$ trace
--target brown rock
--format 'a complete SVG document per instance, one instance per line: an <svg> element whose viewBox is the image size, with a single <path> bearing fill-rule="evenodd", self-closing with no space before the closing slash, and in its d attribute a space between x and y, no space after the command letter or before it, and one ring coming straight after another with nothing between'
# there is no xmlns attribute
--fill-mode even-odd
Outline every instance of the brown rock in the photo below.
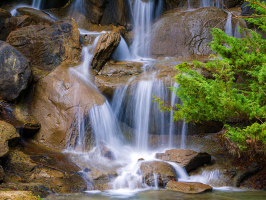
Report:
<svg viewBox="0 0 266 200"><path fill-rule="evenodd" d="M153 186L155 185L154 174L157 174L158 176L158 183L160 187L164 187L169 181L178 179L174 168L169 164L165 162L157 161L153 161L151 162L142 162L140 168L142 175L143 182L144 182L148 185Z"/></svg>
<svg viewBox="0 0 266 200"><path fill-rule="evenodd" d="M186 193L196 194L199 193L208 192L212 191L212 187L211 186L200 183L194 182L183 182L171 181L166 185L166 189L170 190L175 191Z"/></svg>
<svg viewBox="0 0 266 200"><path fill-rule="evenodd" d="M39 197L36 196L32 193L34 192L28 191L0 191L0 199L7 200L19 200L23 199L32 200L39 200Z"/></svg>
<svg viewBox="0 0 266 200"><path fill-rule="evenodd" d="M109 149L108 149L104 143L99 144L96 148L95 151L96 155L97 153L102 156L106 158L111 160L115 160L116 159L113 152Z"/></svg>
<svg viewBox="0 0 266 200"><path fill-rule="evenodd" d="M156 158L166 161L176 162L176 163L185 168L187 172L197 168L197 167L202 166L205 164L209 164L211 161L211 156L207 153L201 153L203 152L197 153L196 151L190 150L177 149L174 149L170 150L166 150L164 154L156 154Z"/></svg>
<svg viewBox="0 0 266 200"><path fill-rule="evenodd" d="M0 166L0 183L2 183L3 182L5 178L5 174L3 169L1 165Z"/></svg>
<svg viewBox="0 0 266 200"><path fill-rule="evenodd" d="M21 16L16 16L17 22L17 28L21 28L26 27L30 25L31 25L32 21L32 18L28 15L23 15Z"/></svg>
<svg viewBox="0 0 266 200"><path fill-rule="evenodd" d="M4 157L8 155L9 151L9 145L13 145L17 143L19 141L20 137L20 136L16 130L12 125L7 123L3 121L0 121L0 157Z"/></svg>
<svg viewBox="0 0 266 200"><path fill-rule="evenodd" d="M33 116L41 123L42 127L41 129L35 137L36 140L46 145L57 148L64 148L75 145L76 137L78 136L79 124L76 120L79 116L81 120L87 116L90 109L95 105L101 105L105 102L105 98L92 86L75 75L70 73L68 65L62 65L47 76L39 80L35 88L35 93L32 105L33 110L32 111ZM92 136L88 131L85 136L89 137L84 141L85 145L88 149L91 149L93 145Z"/></svg>
<svg viewBox="0 0 266 200"><path fill-rule="evenodd" d="M12 17L11 13L8 11L1 8L0 9L0 18L8 18Z"/></svg>
<svg viewBox="0 0 266 200"><path fill-rule="evenodd" d="M12 32L7 39L8 43L15 47L19 51L32 63L33 67L33 71L36 79L40 78L46 75L53 70L58 66L64 61L69 62L77 62L80 56L81 48L79 40L79 33L78 26L74 20L59 21L52 26L46 25L33 25L26 27L22 28Z"/></svg>
<svg viewBox="0 0 266 200"><path fill-rule="evenodd" d="M112 33L106 33L101 35L97 44L92 60L91 64L93 69L95 69L98 71L102 70L101 69L104 65L109 59L118 45L121 39L119 34L115 32L110 32Z"/></svg>

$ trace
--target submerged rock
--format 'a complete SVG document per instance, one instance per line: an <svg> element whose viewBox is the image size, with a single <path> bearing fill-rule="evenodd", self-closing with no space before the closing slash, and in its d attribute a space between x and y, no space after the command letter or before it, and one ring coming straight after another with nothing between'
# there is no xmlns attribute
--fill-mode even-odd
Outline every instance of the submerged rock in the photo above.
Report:
<svg viewBox="0 0 266 200"><path fill-rule="evenodd" d="M183 182L171 181L166 185L166 189L180 192L187 193L195 194L200 193L212 191L212 187L211 186L200 183L194 182Z"/></svg>
<svg viewBox="0 0 266 200"><path fill-rule="evenodd" d="M209 153L201 152L199 153L195 151L191 150L175 149L171 149L173 150L166 150L165 153L162 153L156 154L156 158L166 161L176 162L178 164L182 167L184 167L186 170L188 172L199 167L204 165L205 164L209 164L211 161L211 155L207 154Z"/></svg>
<svg viewBox="0 0 266 200"><path fill-rule="evenodd" d="M0 72L0 97L5 100L10 101L12 101L18 98L21 93L27 88L30 83L32 76L30 65L29 61L18 51L13 47L5 42L1 41L0 42L0 61L1 65Z"/></svg>
<svg viewBox="0 0 266 200"><path fill-rule="evenodd" d="M15 128L10 124L3 121L0 121L0 153L0 157L4 157L8 155L9 151L9 146L13 146L18 143L19 139L20 141L20 136Z"/></svg>
<svg viewBox="0 0 266 200"><path fill-rule="evenodd" d="M165 186L169 181L173 180L177 180L177 175L175 169L169 164L165 162L159 161L154 161L150 162L142 162L140 168L142 175L143 182L150 186L155 186L155 182L154 178L157 177L158 185L160 187L165 187Z"/></svg>
<svg viewBox="0 0 266 200"><path fill-rule="evenodd" d="M119 44L119 43L121 39L119 34L115 32L109 32L111 33L106 33L101 35L97 44L93 57L91 62L92 68L98 70L96 71L100 71L104 65L110 58L113 53Z"/></svg>

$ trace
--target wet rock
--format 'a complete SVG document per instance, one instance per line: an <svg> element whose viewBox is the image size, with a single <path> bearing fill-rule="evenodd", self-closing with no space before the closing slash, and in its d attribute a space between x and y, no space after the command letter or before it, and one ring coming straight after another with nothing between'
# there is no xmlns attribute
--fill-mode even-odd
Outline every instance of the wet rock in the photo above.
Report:
<svg viewBox="0 0 266 200"><path fill-rule="evenodd" d="M7 200L18 200L22 199L33 200L39 200L39 197L36 196L32 193L34 192L28 191L0 191L0 199Z"/></svg>
<svg viewBox="0 0 266 200"><path fill-rule="evenodd" d="M16 130L12 125L7 123L3 121L0 121L0 153L0 157L4 157L8 155L9 151L9 146L13 146L18 143L19 139L20 141L20 136Z"/></svg>
<svg viewBox="0 0 266 200"><path fill-rule="evenodd" d="M143 182L144 182L148 185L153 186L155 185L154 174L157 174L158 180L158 185L161 187L165 187L165 186L169 181L178 179L174 168L169 164L165 162L159 161L153 161L151 162L142 162L140 168L142 175Z"/></svg>
<svg viewBox="0 0 266 200"><path fill-rule="evenodd" d="M34 160L31 160L30 156L27 155L20 151L16 151L18 150L10 152L8 159L7 165L6 169L11 173L15 174L16 175L25 177L30 176L31 171L38 165L32 161Z"/></svg>
<svg viewBox="0 0 266 200"><path fill-rule="evenodd" d="M137 62L126 61L122 61L116 62L110 61L108 62L107 62L99 73L99 75L134 75L139 74L143 72L143 69L141 68L143 65L143 63Z"/></svg>
<svg viewBox="0 0 266 200"><path fill-rule="evenodd" d="M0 166L0 183L2 183L5 179L5 173L1 165Z"/></svg>
<svg viewBox="0 0 266 200"><path fill-rule="evenodd" d="M12 16L10 12L6 10L0 8L0 40L1 40L5 41L11 31L7 28L9 27L6 27L6 19L11 18Z"/></svg>
<svg viewBox="0 0 266 200"><path fill-rule="evenodd" d="M166 189L174 191L178 191L179 192L195 194L200 193L208 192L212 191L212 187L211 186L200 183L194 182L183 182L171 181L166 185Z"/></svg>
<svg viewBox="0 0 266 200"><path fill-rule="evenodd" d="M195 151L191 150L175 149L171 149L173 150L166 150L164 154L156 154L156 158L166 161L176 162L178 164L182 167L184 167L186 170L188 172L199 167L204 165L205 164L209 164L211 161L211 155L207 154L209 153L201 152L199 153Z"/></svg>
<svg viewBox="0 0 266 200"><path fill-rule="evenodd" d="M105 181L99 180L95 180L97 181L94 181L93 189L95 190L106 191L104 190L109 190L113 189L112 186L112 184L108 183Z"/></svg>
<svg viewBox="0 0 266 200"><path fill-rule="evenodd" d="M105 144L102 143L96 147L95 152L95 153L100 155L108 159L112 160L116 160L114 153L109 149L107 148Z"/></svg>
<svg viewBox="0 0 266 200"><path fill-rule="evenodd" d="M93 44L95 40L98 35L80 35L80 40L84 47L85 46L92 45Z"/></svg>
<svg viewBox="0 0 266 200"><path fill-rule="evenodd" d="M217 8L212 8L208 7L206 8L201 8L191 12L175 12L166 14L159 20L154 24L152 29L151 44L151 53L153 57L162 57L160 56L168 57L178 57L205 56L213 53L210 48L211 47L207 44L212 41L212 36L209 29L215 27L224 30L225 25L225 21L221 24L221 19L216 17L226 18L228 15L224 10Z"/></svg>
<svg viewBox="0 0 266 200"><path fill-rule="evenodd" d="M27 7L20 7L22 8L18 8L17 11L20 15L27 15L31 17L33 21L37 24L46 24L53 25L56 21L47 14L43 12L42 11Z"/></svg>
<svg viewBox="0 0 266 200"><path fill-rule="evenodd" d="M117 47L118 46L121 39L119 34L115 32L110 32L112 33L106 33L101 35L97 44L92 60L91 64L93 69L95 69L98 71L100 71L104 65L110 58L114 51Z"/></svg>
<svg viewBox="0 0 266 200"><path fill-rule="evenodd" d="M35 93L32 104L32 115L40 122L42 126L39 132L35 135L35 139L42 144L57 148L66 148L69 146L74 146L79 133L79 123L78 119L85 119L90 109L95 105L101 105L105 102L105 98L92 86L84 80L79 78L74 74L70 73L70 65L62 65L58 67L51 73L47 76L39 80L35 88ZM86 127L85 134L86 138L84 138L84 145L87 149L91 149L93 146L93 135L88 131L90 131L89 127Z"/></svg>
<svg viewBox="0 0 266 200"><path fill-rule="evenodd" d="M73 19L72 20L60 21L51 26L47 25L33 25L26 27L22 28L12 32L7 39L8 43L15 47L19 51L32 63L35 80L45 76L53 70L63 62L77 62L80 57L81 48L79 40L79 33L78 26Z"/></svg>
<svg viewBox="0 0 266 200"><path fill-rule="evenodd" d="M18 51L10 45L2 41L0 41L0 61L1 65L0 72L0 98L1 96L3 100L12 101L18 98L21 93L27 88L31 80L32 76L29 61Z"/></svg>
<svg viewBox="0 0 266 200"><path fill-rule="evenodd" d="M0 18L3 19L9 18L12 17L11 13L8 11L1 8L0 9Z"/></svg>
<svg viewBox="0 0 266 200"><path fill-rule="evenodd" d="M28 15L23 15L21 16L16 16L17 22L17 28L21 28L26 27L32 24L32 18Z"/></svg>

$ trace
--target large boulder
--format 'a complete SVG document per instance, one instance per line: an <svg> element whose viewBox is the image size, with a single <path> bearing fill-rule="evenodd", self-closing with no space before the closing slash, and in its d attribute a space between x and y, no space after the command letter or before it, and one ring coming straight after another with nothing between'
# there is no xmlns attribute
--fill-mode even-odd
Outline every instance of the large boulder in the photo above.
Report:
<svg viewBox="0 0 266 200"><path fill-rule="evenodd" d="M184 167L186 170L188 172L199 167L204 165L205 164L209 164L211 161L211 156L207 153L204 152L204 153L201 152L199 153L195 151L191 150L175 149L171 149L173 150L166 150L165 153L158 153L156 154L156 158L166 161L176 162L178 164L182 167Z"/></svg>
<svg viewBox="0 0 266 200"><path fill-rule="evenodd" d="M159 161L153 161L151 162L142 162L140 168L142 175L143 183L144 181L147 185L154 186L155 184L155 182L154 177L158 179L158 186L163 187L170 181L172 180L176 180L177 179L177 175L175 169L169 164L165 162Z"/></svg>
<svg viewBox="0 0 266 200"><path fill-rule="evenodd" d="M29 59L33 66L34 75L36 79L40 78L46 75L60 65L63 61L68 62L76 62L80 59L81 47L79 39L79 33L78 26L72 18L68 20L56 22L53 26L45 25L33 25L19 29L10 33L7 42L13 46L25 56Z"/></svg>
<svg viewBox="0 0 266 200"><path fill-rule="evenodd" d="M28 87L32 78L31 74L32 75L29 61L18 51L10 45L5 42L1 41L0 42L0 61L1 65L0 72L0 98L1 98L8 101L12 101L18 98L21 93Z"/></svg>
<svg viewBox="0 0 266 200"><path fill-rule="evenodd" d="M17 12L21 15L27 15L31 17L33 21L37 24L46 24L53 25L56 21L47 14L43 12L42 11L27 7L20 7L22 8L17 8Z"/></svg>
<svg viewBox="0 0 266 200"><path fill-rule="evenodd" d="M32 104L32 115L41 123L42 127L35 137L36 140L43 144L57 148L66 148L69 146L74 146L76 139L78 136L79 124L77 119L83 119L94 105L101 105L105 102L105 98L88 82L80 78L69 70L71 68L67 65L62 65L47 76L39 80L35 88L34 98ZM88 144L87 147L91 148L92 146ZM87 136L91 137L91 135Z"/></svg>
<svg viewBox="0 0 266 200"><path fill-rule="evenodd" d="M19 141L20 137L20 136L16 130L12 125L7 123L3 121L0 121L0 153L0 157L4 157L8 155L9 151L9 146L13 146L14 145Z"/></svg>
<svg viewBox="0 0 266 200"><path fill-rule="evenodd" d="M211 28L215 27L224 30L225 25L225 21L222 20L228 16L228 15L225 11L219 8L214 8L206 7L208 8L203 8L190 12L177 12L169 13L165 15L153 25L151 37L151 53L153 57L162 57L160 56L168 57L180 57L203 56L207 56L213 53L210 48L209 44L212 40L212 36L210 32Z"/></svg>
<svg viewBox="0 0 266 200"><path fill-rule="evenodd" d="M182 192L184 193L195 194L199 193L208 192L212 191L212 187L211 186L200 183L194 182L183 182L171 181L166 185L166 189L174 191Z"/></svg>
<svg viewBox="0 0 266 200"><path fill-rule="evenodd" d="M105 33L101 35L97 44L93 57L91 62L92 68L98 70L96 71L100 71L104 65L110 58L117 47L119 45L121 38L119 34L115 32L111 32L109 33Z"/></svg>
<svg viewBox="0 0 266 200"><path fill-rule="evenodd" d="M11 18L12 16L10 12L6 10L0 8L0 40L1 40L5 41L11 31L9 29L6 24L6 19Z"/></svg>
<svg viewBox="0 0 266 200"><path fill-rule="evenodd" d="M33 192L29 191L0 191L0 199L7 200L18 200L22 199L33 200L38 200L41 199L37 196L35 196Z"/></svg>

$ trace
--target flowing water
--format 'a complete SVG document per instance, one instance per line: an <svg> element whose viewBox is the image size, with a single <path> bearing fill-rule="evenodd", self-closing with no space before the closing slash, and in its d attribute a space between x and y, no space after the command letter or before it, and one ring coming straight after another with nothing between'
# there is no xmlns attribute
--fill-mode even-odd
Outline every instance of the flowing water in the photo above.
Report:
<svg viewBox="0 0 266 200"><path fill-rule="evenodd" d="M32 5L32 7L37 9L41 9L42 1L43 0L33 0Z"/></svg>
<svg viewBox="0 0 266 200"><path fill-rule="evenodd" d="M224 8L223 3L224 5L224 0L221 1L223 2L222 4L220 0L201 0L200 2L200 6L203 7L215 7Z"/></svg>

